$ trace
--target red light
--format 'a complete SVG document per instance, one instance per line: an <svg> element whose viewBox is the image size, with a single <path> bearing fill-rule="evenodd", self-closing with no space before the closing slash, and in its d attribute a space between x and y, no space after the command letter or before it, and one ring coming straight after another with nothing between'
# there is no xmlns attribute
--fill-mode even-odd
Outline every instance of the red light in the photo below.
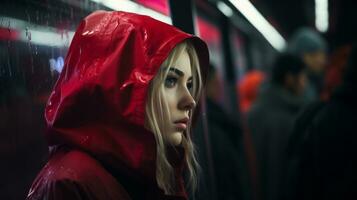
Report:
<svg viewBox="0 0 357 200"><path fill-rule="evenodd" d="M200 37L208 43L217 44L221 43L220 42L220 32L216 26L199 17L196 18Z"/></svg>
<svg viewBox="0 0 357 200"><path fill-rule="evenodd" d="M171 15L170 14L169 9L169 5L168 0L136 0L136 2L146 7L150 8L163 14L167 16Z"/></svg>
<svg viewBox="0 0 357 200"><path fill-rule="evenodd" d="M0 27L0 40L18 40L20 35L20 34L17 30L6 28L4 28Z"/></svg>

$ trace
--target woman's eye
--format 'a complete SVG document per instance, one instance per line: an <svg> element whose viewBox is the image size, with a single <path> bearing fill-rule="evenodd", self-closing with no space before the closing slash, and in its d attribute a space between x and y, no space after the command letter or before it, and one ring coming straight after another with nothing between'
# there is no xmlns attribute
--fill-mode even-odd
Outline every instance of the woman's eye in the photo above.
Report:
<svg viewBox="0 0 357 200"><path fill-rule="evenodd" d="M165 80L165 87L170 88L171 88L175 86L177 82L177 78L173 77L167 77Z"/></svg>
<svg viewBox="0 0 357 200"><path fill-rule="evenodd" d="M187 89L191 91L192 92L193 87L193 83L192 82L188 82L187 85Z"/></svg>

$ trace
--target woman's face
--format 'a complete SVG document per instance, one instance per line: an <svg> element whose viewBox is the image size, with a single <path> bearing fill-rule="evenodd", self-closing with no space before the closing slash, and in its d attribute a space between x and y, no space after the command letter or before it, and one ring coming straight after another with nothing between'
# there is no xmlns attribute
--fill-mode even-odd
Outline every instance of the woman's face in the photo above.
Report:
<svg viewBox="0 0 357 200"><path fill-rule="evenodd" d="M196 104L191 94L193 84L190 59L187 52L185 50L172 65L169 70L168 74L163 83L164 85L163 96L166 100L169 110L169 117L165 123L166 130L163 133L167 139L170 144L177 145L181 144L183 132L187 129L188 124L190 120L190 112L194 108Z"/></svg>

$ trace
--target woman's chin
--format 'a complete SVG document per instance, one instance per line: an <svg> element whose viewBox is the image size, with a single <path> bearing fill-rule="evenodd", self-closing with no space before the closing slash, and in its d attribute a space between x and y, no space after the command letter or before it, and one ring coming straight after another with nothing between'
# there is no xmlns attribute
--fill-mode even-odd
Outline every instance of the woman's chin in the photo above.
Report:
<svg viewBox="0 0 357 200"><path fill-rule="evenodd" d="M170 137L170 143L175 146L179 146L181 144L182 140L182 133L180 132L177 132L173 133Z"/></svg>

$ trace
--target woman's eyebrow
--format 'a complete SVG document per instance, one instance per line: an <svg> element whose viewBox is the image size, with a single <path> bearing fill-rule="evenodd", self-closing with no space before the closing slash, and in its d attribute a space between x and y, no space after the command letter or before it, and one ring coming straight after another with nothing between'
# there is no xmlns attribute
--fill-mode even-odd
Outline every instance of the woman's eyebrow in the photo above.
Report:
<svg viewBox="0 0 357 200"><path fill-rule="evenodd" d="M176 73L178 76L183 77L184 76L184 72L183 72L180 70L176 68L170 68L169 71ZM191 81L189 80L193 79L191 75L188 80Z"/></svg>
<svg viewBox="0 0 357 200"><path fill-rule="evenodd" d="M184 76L184 72L183 72L180 70L176 68L171 68L168 70L177 74L177 75L181 77Z"/></svg>

